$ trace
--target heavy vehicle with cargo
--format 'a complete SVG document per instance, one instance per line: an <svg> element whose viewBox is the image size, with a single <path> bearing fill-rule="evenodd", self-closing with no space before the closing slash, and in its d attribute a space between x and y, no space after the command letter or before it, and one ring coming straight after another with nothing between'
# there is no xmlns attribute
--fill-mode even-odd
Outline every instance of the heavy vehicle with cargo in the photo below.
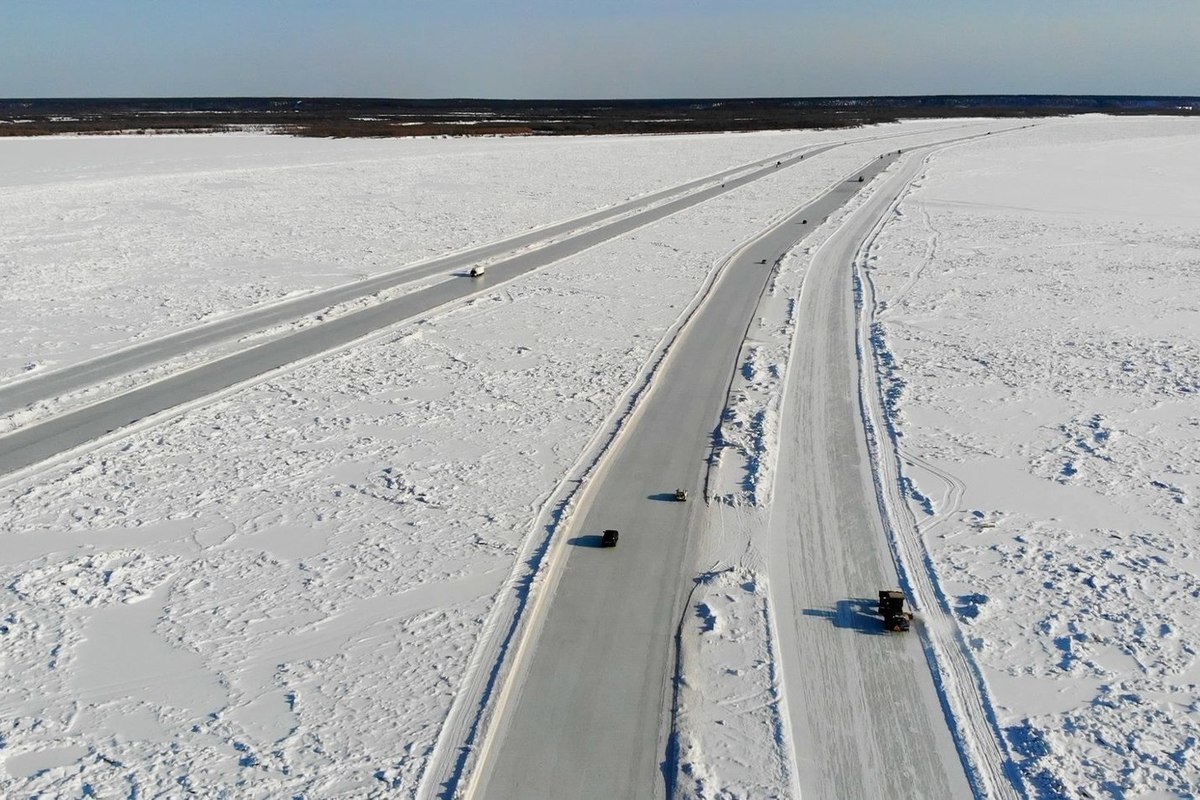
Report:
<svg viewBox="0 0 1200 800"><path fill-rule="evenodd" d="M879 590L879 596L878 613L883 619L884 628L889 631L896 632L909 631L913 617L912 613L904 609L905 595L899 590Z"/></svg>

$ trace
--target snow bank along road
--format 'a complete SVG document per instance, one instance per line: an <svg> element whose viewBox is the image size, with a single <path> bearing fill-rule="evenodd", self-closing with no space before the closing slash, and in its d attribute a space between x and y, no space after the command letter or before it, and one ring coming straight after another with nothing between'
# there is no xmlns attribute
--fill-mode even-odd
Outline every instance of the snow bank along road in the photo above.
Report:
<svg viewBox="0 0 1200 800"><path fill-rule="evenodd" d="M664 751L664 702L670 697L672 637L686 588L681 575L692 562L688 519L702 508L698 503L676 503L670 493L677 487L696 488L712 444L707 434L715 428L724 406L730 367L737 358L748 322L776 262L811 225L798 227L800 220L819 221L844 204L863 184L851 177L765 234L732 260L688 325L603 474L581 523L573 527L570 553L527 666L513 664L521 685L508 716L501 712L494 763L482 757L474 783L487 797L634 797L665 789L660 767ZM598 548L602 529L619 529L620 545L612 550ZM880 158L861 172L867 180L893 161Z"/></svg>
<svg viewBox="0 0 1200 800"><path fill-rule="evenodd" d="M67 370L13 385L0 392L0 414L11 413L31 403L162 361L205 345L224 340L342 302L475 263L540 242L541 246L489 265L485 280L448 280L287 335L35 425L30 425L0 439L0 474L12 473L166 410L177 407L263 375L269 371L348 344L372 332L455 301L686 209L838 145L823 145L730 170L578 219L411 269L300 298L190 332L181 333ZM556 241L553 237L582 227L586 229ZM657 200L683 192L683 196L656 204ZM600 227L585 227L606 220Z"/></svg>

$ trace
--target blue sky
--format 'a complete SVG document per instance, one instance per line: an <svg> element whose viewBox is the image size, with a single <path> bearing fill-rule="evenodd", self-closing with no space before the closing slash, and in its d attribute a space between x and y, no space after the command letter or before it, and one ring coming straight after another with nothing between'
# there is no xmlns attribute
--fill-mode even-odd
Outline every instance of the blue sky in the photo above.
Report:
<svg viewBox="0 0 1200 800"><path fill-rule="evenodd" d="M932 0L816 0L812 2L713 0L559 0L421 0L0 0L0 97L173 96L325 96L538 98L679 97L982 93L1200 94L1200 0L1055 0L999 2Z"/></svg>

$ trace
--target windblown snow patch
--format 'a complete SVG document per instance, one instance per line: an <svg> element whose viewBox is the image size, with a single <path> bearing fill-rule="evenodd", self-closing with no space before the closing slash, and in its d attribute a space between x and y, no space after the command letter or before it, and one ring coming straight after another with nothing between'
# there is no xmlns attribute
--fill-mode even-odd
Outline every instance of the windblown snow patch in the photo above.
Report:
<svg viewBox="0 0 1200 800"><path fill-rule="evenodd" d="M775 653L769 597L763 573L737 566L700 575L680 628L681 670L678 680L676 795L684 798L793 797L790 737L784 727L782 684Z"/></svg>

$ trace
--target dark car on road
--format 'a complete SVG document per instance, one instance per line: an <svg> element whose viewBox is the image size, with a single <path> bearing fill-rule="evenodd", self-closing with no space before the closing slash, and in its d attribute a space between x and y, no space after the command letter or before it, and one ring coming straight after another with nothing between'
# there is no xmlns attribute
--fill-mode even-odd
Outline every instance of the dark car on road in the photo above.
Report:
<svg viewBox="0 0 1200 800"><path fill-rule="evenodd" d="M619 536L618 530L608 529L603 531L601 539L601 547L616 547Z"/></svg>

